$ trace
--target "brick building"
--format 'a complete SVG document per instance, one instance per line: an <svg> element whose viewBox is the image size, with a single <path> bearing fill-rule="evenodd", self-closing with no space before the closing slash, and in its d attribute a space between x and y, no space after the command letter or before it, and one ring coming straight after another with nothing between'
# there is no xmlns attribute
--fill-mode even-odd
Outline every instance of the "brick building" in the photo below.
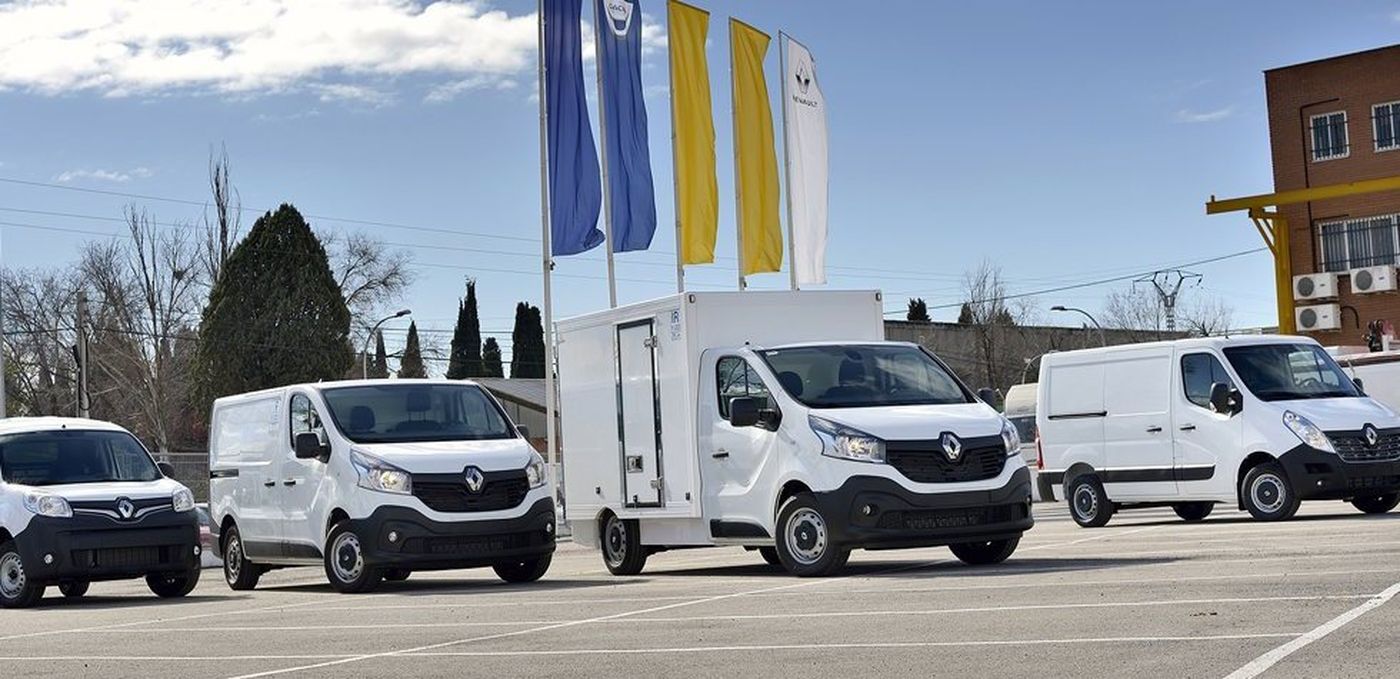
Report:
<svg viewBox="0 0 1400 679"><path fill-rule="evenodd" d="M1267 70L1265 76L1274 181L1276 192L1400 176L1400 45ZM1293 275L1337 274L1336 292L1318 292L1314 298L1300 293L1296 281L1293 289L1300 314L1317 305L1314 314L1335 315L1335 320L1300 317L1299 329L1327 345L1356 345L1372 320L1389 320L1400 326L1400 292L1361 293L1353 283L1353 274L1371 277L1373 290L1390 287L1378 277L1387 270L1393 282L1400 253L1400 191L1391 191L1279 207L1290 226ZM1318 291L1326 287L1331 275L1304 284ZM1321 330L1305 328L1309 319ZM1368 267L1385 267L1357 274Z"/></svg>

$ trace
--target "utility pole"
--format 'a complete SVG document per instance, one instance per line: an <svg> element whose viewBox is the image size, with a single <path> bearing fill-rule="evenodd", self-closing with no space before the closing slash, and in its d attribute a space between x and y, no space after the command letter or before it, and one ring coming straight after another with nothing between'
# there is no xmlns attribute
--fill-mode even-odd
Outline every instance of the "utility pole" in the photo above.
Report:
<svg viewBox="0 0 1400 679"><path fill-rule="evenodd" d="M86 292L79 290L77 300L77 341L75 351L77 356L78 370L78 392L77 396L78 416L84 418L90 417L90 402L88 376L89 368L89 329Z"/></svg>
<svg viewBox="0 0 1400 679"><path fill-rule="evenodd" d="M1151 283L1158 294L1160 302L1164 310L1167 332L1175 334L1176 329L1176 318L1175 311L1181 289L1185 283L1189 281L1197 285L1202 278L1202 274L1176 269L1156 271L1133 282L1138 283Z"/></svg>

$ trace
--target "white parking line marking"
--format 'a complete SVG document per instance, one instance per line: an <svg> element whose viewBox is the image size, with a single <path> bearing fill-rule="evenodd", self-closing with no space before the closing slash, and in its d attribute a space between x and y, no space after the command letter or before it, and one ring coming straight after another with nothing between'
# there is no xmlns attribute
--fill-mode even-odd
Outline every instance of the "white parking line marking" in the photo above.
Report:
<svg viewBox="0 0 1400 679"><path fill-rule="evenodd" d="M1227 676L1226 679L1253 679L1289 656L1314 642L1324 638L1370 611L1383 605L1400 593L1400 583L1396 583L1362 604L1276 648L1264 654Z"/></svg>

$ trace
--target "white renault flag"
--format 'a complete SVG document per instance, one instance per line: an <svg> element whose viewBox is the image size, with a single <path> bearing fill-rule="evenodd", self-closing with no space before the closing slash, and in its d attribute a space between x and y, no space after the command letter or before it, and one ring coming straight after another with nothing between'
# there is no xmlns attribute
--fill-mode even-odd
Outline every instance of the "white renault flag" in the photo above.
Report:
<svg viewBox="0 0 1400 679"><path fill-rule="evenodd" d="M813 58L804 46L789 37L786 41L786 70L783 89L785 132L788 166L788 197L792 259L798 285L826 283L825 267L828 213L828 144L826 104L820 89Z"/></svg>

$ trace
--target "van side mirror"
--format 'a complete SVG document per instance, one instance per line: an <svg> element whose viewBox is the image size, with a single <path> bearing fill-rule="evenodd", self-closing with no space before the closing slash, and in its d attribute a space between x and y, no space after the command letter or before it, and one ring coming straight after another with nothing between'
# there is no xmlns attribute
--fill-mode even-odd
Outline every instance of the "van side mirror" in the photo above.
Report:
<svg viewBox="0 0 1400 679"><path fill-rule="evenodd" d="M748 397L737 397L730 400L729 423L737 428L754 426L760 423L761 415L758 403L755 399Z"/></svg>
<svg viewBox="0 0 1400 679"><path fill-rule="evenodd" d="M295 457L299 459L318 459L329 452L329 446L322 443L320 436L314 432L303 432L297 434L294 440Z"/></svg>
<svg viewBox="0 0 1400 679"><path fill-rule="evenodd" d="M982 388L977 391L977 395L978 399L995 408L1001 399L1001 395L998 390L990 388Z"/></svg>
<svg viewBox="0 0 1400 679"><path fill-rule="evenodd" d="M160 461L156 463L161 474L166 478L175 478L176 470L173 464L167 461Z"/></svg>
<svg viewBox="0 0 1400 679"><path fill-rule="evenodd" d="M1210 395L1210 402L1212 410L1217 413L1233 416L1242 410L1242 404L1239 391L1224 383L1214 383L1211 388Z"/></svg>
<svg viewBox="0 0 1400 679"><path fill-rule="evenodd" d="M531 438L530 430L527 426L517 425L516 429L521 437L527 439Z"/></svg>
<svg viewBox="0 0 1400 679"><path fill-rule="evenodd" d="M1360 378L1353 378L1353 382L1357 390L1363 395L1365 395L1364 381Z"/></svg>

